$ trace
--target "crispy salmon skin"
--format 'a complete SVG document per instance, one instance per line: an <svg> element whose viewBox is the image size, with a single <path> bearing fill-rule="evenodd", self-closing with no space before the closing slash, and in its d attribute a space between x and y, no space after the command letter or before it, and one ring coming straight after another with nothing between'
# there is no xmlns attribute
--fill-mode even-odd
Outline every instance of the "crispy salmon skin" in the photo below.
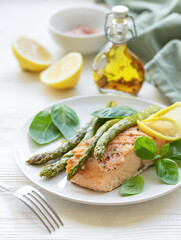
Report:
<svg viewBox="0 0 181 240"><path fill-rule="evenodd" d="M120 185L126 180L131 177L136 175L144 170L148 167L154 163L149 160L143 160L137 157L134 151L134 145L137 138L142 136L146 136L152 138L156 143L159 148L166 143L166 141L158 139L153 138L140 130L137 126L128 129L119 134L111 141L107 144L106 149L104 155L100 161L96 161L93 154L88 159L83 167L70 181L82 186L96 191L101 191L106 192L110 191L114 189ZM70 158L67 163L66 172L68 173L70 170L78 161L83 155L87 149L93 139L93 138L85 142L80 143L73 151L74 157Z"/></svg>

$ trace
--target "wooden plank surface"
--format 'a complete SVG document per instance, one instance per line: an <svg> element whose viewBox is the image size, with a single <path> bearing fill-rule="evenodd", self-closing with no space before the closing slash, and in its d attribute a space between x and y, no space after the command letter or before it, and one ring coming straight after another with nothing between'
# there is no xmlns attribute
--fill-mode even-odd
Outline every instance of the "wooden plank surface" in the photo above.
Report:
<svg viewBox="0 0 181 240"><path fill-rule="evenodd" d="M59 91L48 88L40 83L38 78L38 74L33 74L21 71L11 52L11 42L18 34L26 34L35 38L43 43L53 55L55 61L63 55L63 51L56 46L49 36L46 27L46 23L49 13L68 4L89 3L94 1L73 1L38 0L34 1L28 0L7 0L5 1L0 1L0 64L1 68L0 73L0 181L4 182L10 185L19 185L32 184L20 171L15 164L13 156L13 143L17 130L23 121L29 116L43 107L52 103L57 100L72 96L97 94L98 93L92 79L91 66L94 56L85 58L84 70L81 76L80 82L74 90ZM37 239L87 239L104 239L117 240L124 239L129 240L136 239L141 240L170 239L174 240L181 239L181 189L178 190L166 196L153 201L127 206L119 206L115 207L107 206L95 206L87 205L66 201L58 197L41 190L43 194L47 197L64 221L65 226L51 235L48 234L39 221L24 205L8 193L0 190L0 239L5 240L9 239L14 240ZM140 93L140 97L145 97L159 102L164 104L168 103L164 97L152 86L145 84Z"/></svg>

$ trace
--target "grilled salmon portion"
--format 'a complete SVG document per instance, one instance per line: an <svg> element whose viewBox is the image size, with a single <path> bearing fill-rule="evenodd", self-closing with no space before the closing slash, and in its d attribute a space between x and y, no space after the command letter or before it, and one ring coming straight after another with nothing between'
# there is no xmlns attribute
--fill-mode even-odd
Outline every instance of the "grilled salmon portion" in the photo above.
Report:
<svg viewBox="0 0 181 240"><path fill-rule="evenodd" d="M166 141L158 139L153 138L140 130L137 126L128 129L119 134L111 141L107 144L106 149L104 155L100 161L96 161L93 154L88 159L85 164L82 168L70 181L82 186L96 191L101 191L106 192L110 191L114 189L123 183L127 179L136 175L144 170L148 167L154 163L149 160L143 160L137 157L134 151L134 145L137 138L142 136L146 136L152 138L156 143L159 149ZM80 143L73 151L74 157L70 158L67 164L66 170L67 174L73 166L83 155L94 138L92 138L85 142Z"/></svg>

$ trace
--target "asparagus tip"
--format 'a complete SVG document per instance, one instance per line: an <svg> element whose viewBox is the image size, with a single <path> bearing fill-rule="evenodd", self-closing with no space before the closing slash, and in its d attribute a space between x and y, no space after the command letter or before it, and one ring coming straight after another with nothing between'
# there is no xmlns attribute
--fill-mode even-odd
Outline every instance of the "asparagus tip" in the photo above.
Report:
<svg viewBox="0 0 181 240"><path fill-rule="evenodd" d="M50 178L52 174L52 171L50 167L48 166L44 167L44 168L39 174L40 177L45 177Z"/></svg>
<svg viewBox="0 0 181 240"><path fill-rule="evenodd" d="M72 177L71 176L70 174L67 174L67 180L70 181Z"/></svg>

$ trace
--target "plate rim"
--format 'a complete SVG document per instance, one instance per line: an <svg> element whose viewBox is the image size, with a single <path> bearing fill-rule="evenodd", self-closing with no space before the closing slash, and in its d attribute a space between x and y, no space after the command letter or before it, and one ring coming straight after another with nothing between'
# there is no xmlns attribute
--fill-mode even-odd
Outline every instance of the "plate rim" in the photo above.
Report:
<svg viewBox="0 0 181 240"><path fill-rule="evenodd" d="M111 97L112 96L114 97L127 98L140 100L150 104L156 104L162 107L167 107L166 105L159 103L156 102L148 99L137 97L127 95L111 94L93 94L95 95L81 96L76 96L59 100L52 103L46 106L41 107L41 109L33 114L32 114L25 119L20 125L15 135L13 143L13 157L17 166L24 176L36 185L46 191L57 196L62 198L62 199L78 203L81 203L89 205L94 205L111 206L126 205L135 204L148 201L159 198L170 193L170 192L174 191L180 187L181 183L181 181L175 185L174 186L174 187L164 192L151 197L136 200L125 202L100 202L89 200L83 200L58 194L56 191L52 190L45 186L43 186L35 180L30 176L25 174L25 172L23 168L18 160L18 157L16 151L16 141L17 137L21 131L21 129L26 122L35 116L38 112L51 107L53 105L58 103L62 103L76 99L77 100L84 98L103 97L107 96Z"/></svg>

